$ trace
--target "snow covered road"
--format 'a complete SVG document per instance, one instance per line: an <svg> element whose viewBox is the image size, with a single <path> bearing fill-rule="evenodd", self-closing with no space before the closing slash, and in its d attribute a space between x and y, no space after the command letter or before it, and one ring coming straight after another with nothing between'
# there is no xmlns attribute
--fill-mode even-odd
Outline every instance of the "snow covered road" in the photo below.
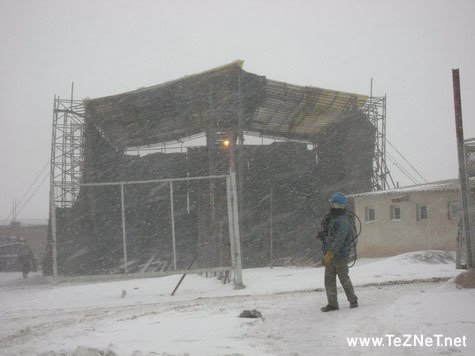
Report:
<svg viewBox="0 0 475 356"><path fill-rule="evenodd" d="M244 270L244 275L247 288L238 291L213 279L189 275L175 298L168 295L177 277L116 281L112 282L51 284L38 276L26 281L15 279L10 273L0 276L0 355L29 355L52 351L58 354L61 349L72 353L79 345L113 351L118 355L145 354L152 351L156 354L225 355L233 354L262 355L366 354L371 351L376 354L410 354L449 353L474 354L475 316L475 291L457 289L452 281L442 282L458 273L451 263L426 261L413 253L377 261L364 261L351 271L360 301L360 308L350 310L340 293L341 311L324 314L319 309L326 301L321 268L285 268ZM467 335L468 347L391 347L387 346L361 347L348 347L347 337L383 337L387 334L402 336L406 334L442 335L454 337ZM264 319L243 319L237 317L243 309L257 309L263 313ZM432 278L443 279L438 282L420 282ZM121 298L122 289L128 292Z"/></svg>

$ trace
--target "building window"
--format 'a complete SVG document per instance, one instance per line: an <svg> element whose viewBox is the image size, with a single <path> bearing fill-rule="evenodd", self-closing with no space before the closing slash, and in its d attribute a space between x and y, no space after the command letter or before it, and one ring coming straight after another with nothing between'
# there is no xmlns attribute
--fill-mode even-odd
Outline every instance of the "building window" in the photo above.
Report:
<svg viewBox="0 0 475 356"><path fill-rule="evenodd" d="M395 221L400 221L401 219L401 213L399 205L390 205L390 221L394 222Z"/></svg>
<svg viewBox="0 0 475 356"><path fill-rule="evenodd" d="M426 205L417 205L417 220L427 220L428 218L428 209Z"/></svg>
<svg viewBox="0 0 475 356"><path fill-rule="evenodd" d="M458 201L449 201L448 204L448 218L451 220L457 220L459 216L459 205Z"/></svg>
<svg viewBox="0 0 475 356"><path fill-rule="evenodd" d="M373 207L366 207L365 210L365 220L366 222L370 222L375 221L375 208Z"/></svg>

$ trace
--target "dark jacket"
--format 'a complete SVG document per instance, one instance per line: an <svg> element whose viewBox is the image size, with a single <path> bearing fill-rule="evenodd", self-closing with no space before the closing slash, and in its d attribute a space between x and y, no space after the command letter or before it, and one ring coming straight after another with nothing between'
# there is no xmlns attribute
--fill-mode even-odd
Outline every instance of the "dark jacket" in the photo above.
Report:
<svg viewBox="0 0 475 356"><path fill-rule="evenodd" d="M335 259L344 260L349 259L350 254L355 233L354 230L354 226L351 215L345 209L331 209L329 213L322 219L320 231L319 235L323 242L323 249L324 253L331 252L333 253Z"/></svg>

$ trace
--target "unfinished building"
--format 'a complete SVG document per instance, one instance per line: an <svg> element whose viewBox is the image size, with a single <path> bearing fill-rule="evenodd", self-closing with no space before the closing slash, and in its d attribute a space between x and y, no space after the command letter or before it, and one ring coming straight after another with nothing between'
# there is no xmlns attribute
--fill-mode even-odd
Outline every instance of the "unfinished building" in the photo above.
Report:
<svg viewBox="0 0 475 356"><path fill-rule="evenodd" d="M44 266L45 273L51 273L54 254L58 271L61 275L78 275L177 270L185 268L196 258L195 265L209 268L229 265L231 245L226 238L229 224L226 201L226 184L218 180L192 180L193 177L222 176L230 173L229 149L235 153L239 221L243 267L262 266L289 261L310 263L319 259L316 237L316 225L325 212L329 195L336 190L351 194L386 188L385 144L385 98L362 95L312 87L304 87L276 81L243 70L241 60L227 65L159 85L112 96L81 101L55 98L51 176L51 205L55 211L54 225L50 223L49 246ZM143 182L127 185L125 191L109 182ZM221 145L226 137L233 137L231 148ZM251 136L275 140L267 145ZM170 184L159 180L181 178ZM54 242L51 235L53 227L56 233ZM192 145L201 139L203 144ZM156 184L146 184L153 179ZM123 258L125 248L128 258Z"/></svg>

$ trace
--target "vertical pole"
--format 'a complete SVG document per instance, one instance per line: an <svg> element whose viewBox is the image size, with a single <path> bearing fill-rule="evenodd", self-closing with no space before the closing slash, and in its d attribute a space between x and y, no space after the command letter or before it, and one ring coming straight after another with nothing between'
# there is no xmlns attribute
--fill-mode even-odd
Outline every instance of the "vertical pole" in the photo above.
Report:
<svg viewBox="0 0 475 356"><path fill-rule="evenodd" d="M57 238L56 215L56 205L54 199L54 183L52 182L50 186L50 216L51 222L52 244L52 269L53 279L56 280L58 272L57 263Z"/></svg>
<svg viewBox="0 0 475 356"><path fill-rule="evenodd" d="M461 207L462 206L461 193L459 196L458 208L459 206L458 213L458 227L457 231L456 248L456 259L455 261L456 265L456 269L463 269L462 262L463 239L464 230L463 225L464 225L463 220L463 215ZM448 213L450 216L451 212L451 208L449 204L448 209L449 207Z"/></svg>
<svg viewBox="0 0 475 356"><path fill-rule="evenodd" d="M74 113L72 114L70 120L70 128L68 133L69 137L69 146L67 150L69 155L70 173L70 181L72 184L70 188L68 188L69 192L69 198L71 205L77 196L78 192L75 190L79 187L73 183L77 183L77 175L76 177L77 169L77 165L76 158L75 154L77 149L76 146L77 145L76 134L77 126ZM73 106L74 96L74 82L71 83L70 108L69 108L72 113L74 110Z"/></svg>
<svg viewBox="0 0 475 356"><path fill-rule="evenodd" d="M271 270L273 267L273 188L271 188L270 199L270 264Z"/></svg>
<svg viewBox="0 0 475 356"><path fill-rule="evenodd" d="M69 151L68 142L69 135L70 123L68 112L66 110L61 114L62 122L58 129L60 130L61 134L61 187L61 207L65 207L67 200L67 185L68 155Z"/></svg>
<svg viewBox="0 0 475 356"><path fill-rule="evenodd" d="M235 245L234 230L233 215L232 196L231 181L231 177L227 175L226 179L227 197L228 222L228 226L230 242L231 263L232 267L235 272L235 277L234 282L236 285L236 264Z"/></svg>
<svg viewBox="0 0 475 356"><path fill-rule="evenodd" d="M49 196L50 202L51 236L52 250L52 269L53 279L57 279L57 242L56 219L56 213L55 194L54 190L55 186L54 180L55 180L56 151L57 118L57 114L56 110L57 106L57 99L55 95L54 98L53 117L52 130L50 172L50 192Z"/></svg>
<svg viewBox="0 0 475 356"><path fill-rule="evenodd" d="M186 171L187 183L186 181L187 187L187 210L188 216L190 213L190 204L189 185L189 180L188 182L189 174L189 160L188 153L188 149L187 147L185 152L186 158Z"/></svg>
<svg viewBox="0 0 475 356"><path fill-rule="evenodd" d="M170 182L170 200L171 220L172 236L173 254L174 270L178 269L177 268L176 247L175 230L174 209L173 187L173 183L171 180Z"/></svg>
<svg viewBox="0 0 475 356"><path fill-rule="evenodd" d="M236 142L238 143L237 152L237 188L236 186L238 197L238 211L244 215L244 197L243 199L244 191L244 137L243 120L244 122L243 114L242 93L241 80L241 76L242 70L239 66L237 69L238 93L238 128ZM244 234L244 230L243 225L241 220L239 220L239 225L240 233Z"/></svg>
<svg viewBox="0 0 475 356"><path fill-rule="evenodd" d="M237 289L244 288L242 277L242 266L241 255L240 240L239 217L237 188L236 175L236 171L235 156L234 152L235 148L234 139L232 130L228 131L229 147L229 154L230 182L229 186L231 191L231 203L232 218L234 241L235 269L235 288Z"/></svg>
<svg viewBox="0 0 475 356"><path fill-rule="evenodd" d="M212 88L211 83L208 86L208 128L206 138L207 138L208 158L208 171L209 175L214 175L216 146L215 121L212 109L213 104L212 99ZM210 179L210 201L211 215L214 221L215 212L214 197L214 181Z"/></svg>
<svg viewBox="0 0 475 356"><path fill-rule="evenodd" d="M235 151L234 135L232 130L229 130L227 134L229 142L228 151L229 149L229 169L230 173L234 173L236 172L235 155Z"/></svg>
<svg viewBox="0 0 475 356"><path fill-rule="evenodd" d="M238 289L244 288L242 277L242 263L241 259L240 236L238 208L237 184L236 179L236 172L231 172L231 181L232 197L233 209L232 207L233 214L234 236L235 243L236 275L236 281L235 288Z"/></svg>
<svg viewBox="0 0 475 356"><path fill-rule="evenodd" d="M219 267L222 267L223 265L223 222L221 219L219 226Z"/></svg>
<svg viewBox="0 0 475 356"><path fill-rule="evenodd" d="M382 180L382 184L383 190L389 189L389 185L387 179L388 171L386 163L386 98L387 100L386 95L385 93L383 104L382 113L381 132L382 136L381 143L381 155L382 157L381 162Z"/></svg>
<svg viewBox="0 0 475 356"><path fill-rule="evenodd" d="M204 246L206 250L205 255L202 257L210 263L214 265L216 260L216 206L215 191L216 187L213 179L209 179L209 204L210 210L207 221L208 233L205 239ZM214 115L213 108L213 91L214 89L211 78L208 85L208 125L206 135L208 154L208 169L209 175L214 175L216 168L216 134L218 117Z"/></svg>
<svg viewBox="0 0 475 356"><path fill-rule="evenodd" d="M73 104L74 88L74 82L72 82L71 87L71 91L70 104L70 108L72 112L73 110Z"/></svg>
<svg viewBox="0 0 475 356"><path fill-rule="evenodd" d="M473 255L475 248L472 243L471 238L468 205L468 190L465 160L463 137L463 127L462 112L460 86L459 69L452 69L453 84L454 104L456 133L458 154L459 172L459 176L461 188L461 195L463 216L465 236L467 247L467 267L470 268L474 267L473 262Z"/></svg>
<svg viewBox="0 0 475 356"><path fill-rule="evenodd" d="M122 224L123 245L124 261L124 273L126 274L128 273L128 269L127 264L128 264L127 257L126 234L126 227L125 214L124 193L124 184L122 183L120 184L121 190L121 204Z"/></svg>

